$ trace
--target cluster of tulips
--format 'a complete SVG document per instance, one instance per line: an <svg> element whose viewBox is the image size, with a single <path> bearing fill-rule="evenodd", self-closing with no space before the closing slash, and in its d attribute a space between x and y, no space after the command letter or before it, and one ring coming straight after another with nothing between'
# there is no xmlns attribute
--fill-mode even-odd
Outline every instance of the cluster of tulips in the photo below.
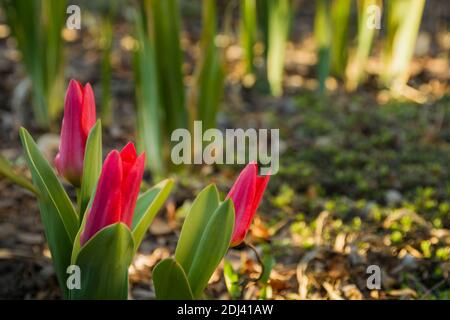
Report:
<svg viewBox="0 0 450 320"><path fill-rule="evenodd" d="M36 144L28 132L22 127L20 134L34 185L38 191L38 201L46 236L63 296L67 299L126 299L128 295L128 269L153 219L166 200L174 183L169 178L140 194L145 162L145 153L138 155L133 143L129 142L121 151L112 150L102 162L101 122L96 117L94 94L90 85L84 86L72 79L66 93L59 151L54 162L58 175L75 188L77 200L74 205L52 167L38 149ZM269 180L269 176L259 176L257 163L250 163L242 171L224 201L220 200L217 188L210 184L197 195L184 222L174 256L160 262L153 270L153 282L158 299L200 299L208 281L229 248L242 244ZM76 265L80 271L80 286L68 287L69 268Z"/></svg>

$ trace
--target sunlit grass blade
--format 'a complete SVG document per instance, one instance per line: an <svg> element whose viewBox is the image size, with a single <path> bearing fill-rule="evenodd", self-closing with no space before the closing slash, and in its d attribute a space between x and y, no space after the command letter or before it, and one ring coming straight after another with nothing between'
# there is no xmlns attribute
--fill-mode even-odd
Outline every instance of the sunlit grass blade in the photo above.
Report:
<svg viewBox="0 0 450 320"><path fill-rule="evenodd" d="M316 42L318 55L317 76L319 83L319 92L324 93L326 88L325 83L330 71L330 67L332 35L332 29L330 8L331 0L316 0L316 10L314 24L314 34Z"/></svg>
<svg viewBox="0 0 450 320"><path fill-rule="evenodd" d="M101 117L105 125L110 125L112 120L112 113L111 106L112 102L111 81L112 75L111 60L113 36L113 23L117 8L115 5L111 5L108 11L102 15L101 22L101 40L102 48L101 71L102 102L101 103ZM118 3L115 0L113 4Z"/></svg>
<svg viewBox="0 0 450 320"><path fill-rule="evenodd" d="M241 43L244 53L245 74L254 74L254 46L256 41L257 31L257 15L256 0L242 0L240 3L240 33Z"/></svg>
<svg viewBox="0 0 450 320"><path fill-rule="evenodd" d="M111 102L112 97L111 90L111 62L112 40L112 24L111 17L106 16L102 18L101 27L103 50L102 54L101 69L101 82L102 92L101 113L101 117L105 124L105 125L109 125L112 119L111 108Z"/></svg>
<svg viewBox="0 0 450 320"><path fill-rule="evenodd" d="M41 5L39 0L2 0L2 5L5 9L7 20L17 41L18 48L22 54L22 61L32 81L33 89L33 110L36 121L39 125L44 127L50 125L49 113L46 105L45 98L44 74L41 37L41 32L39 27L40 23L40 19Z"/></svg>
<svg viewBox="0 0 450 320"><path fill-rule="evenodd" d="M357 42L355 51L351 53L346 70L346 88L351 91L356 89L364 78L364 72L370 53L376 29L375 27L376 21L369 21L369 19L376 19L381 18L382 0L357 0L358 8L358 21ZM368 23L372 23L372 26L368 27Z"/></svg>
<svg viewBox="0 0 450 320"><path fill-rule="evenodd" d="M331 20L333 33L331 51L331 71L337 76L341 78L344 76L345 68L347 62L349 27L350 23L349 19L353 2L352 0L340 1L342 0L333 0L331 8Z"/></svg>
<svg viewBox="0 0 450 320"><path fill-rule="evenodd" d="M52 118L56 117L62 108L64 81L63 59L61 31L64 25L66 1L62 0L50 0L46 1L32 0L4 0L0 2L5 10L7 18L18 44L26 70L32 82L33 110L37 124L43 127L48 127Z"/></svg>
<svg viewBox="0 0 450 320"><path fill-rule="evenodd" d="M43 57L46 59L44 74L47 105L51 119L57 117L62 109L63 103L65 83L64 85L64 78L63 40L61 36L61 32L64 26L66 17L66 9L67 5L65 0L50 0L48 1L41 1L42 5L42 14L43 26L39 26L43 29L42 37L43 37L41 45L44 49Z"/></svg>
<svg viewBox="0 0 450 320"><path fill-rule="evenodd" d="M161 123L163 119L163 115L160 108L160 104L155 54L148 33L146 29L145 18L140 12L135 12L135 26L138 43L134 57L134 70L137 118L138 140L138 148L145 151L147 159L146 165L156 177L160 176L164 172L162 140L162 130Z"/></svg>
<svg viewBox="0 0 450 320"><path fill-rule="evenodd" d="M168 136L177 128L187 128L187 113L185 103L185 96L182 72L182 54L180 46L180 23L179 0L145 0L145 10L147 14L150 34L154 47L157 64L156 63L159 85L161 106L165 113L165 129Z"/></svg>
<svg viewBox="0 0 450 320"><path fill-rule="evenodd" d="M387 31L384 50L384 65L382 77L382 82L395 94L400 93L407 82L409 77L409 64L412 58L422 16L425 0L398 0L387 2Z"/></svg>
<svg viewBox="0 0 450 320"><path fill-rule="evenodd" d="M285 61L285 53L290 29L291 19L291 0L268 0L267 11L268 20L267 57L267 77L272 95L279 96L282 94L282 86Z"/></svg>
<svg viewBox="0 0 450 320"><path fill-rule="evenodd" d="M217 114L223 94L224 80L225 74L220 50L215 44L215 39L217 32L217 13L216 0L203 0L203 21L201 43L201 54L196 67L194 85L190 88L189 103L189 109L191 122L190 127L194 120L201 120L204 130L215 127Z"/></svg>

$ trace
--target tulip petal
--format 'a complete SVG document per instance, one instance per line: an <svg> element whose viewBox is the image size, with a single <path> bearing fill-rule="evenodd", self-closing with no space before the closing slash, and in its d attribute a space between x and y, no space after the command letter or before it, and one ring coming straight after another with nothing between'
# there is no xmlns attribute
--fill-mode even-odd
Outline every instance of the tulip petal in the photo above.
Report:
<svg viewBox="0 0 450 320"><path fill-rule="evenodd" d="M267 175L263 176L257 176L256 179L256 189L255 196L253 202L252 208L252 212L256 212L258 208L265 190L269 181L270 177L270 175Z"/></svg>
<svg viewBox="0 0 450 320"><path fill-rule="evenodd" d="M121 217L121 221L128 225L131 228L133 217L137 199L139 192L142 179L144 171L145 158L145 154L143 152L134 162L128 170L126 175L124 171L122 186L122 200L123 198ZM123 160L123 165L124 167L128 164Z"/></svg>
<svg viewBox="0 0 450 320"><path fill-rule="evenodd" d="M120 221L122 196L121 198L122 171L122 163L119 152L113 149L108 155L104 163L95 194L91 209L89 211L85 227L80 239L81 245L82 245L101 229L109 225Z"/></svg>
<svg viewBox="0 0 450 320"><path fill-rule="evenodd" d="M81 86L77 81L71 80L67 91L65 99L64 116L62 124L60 146L56 161L56 166L59 174L63 176L71 183L75 186L79 186L83 166L84 150L86 138L82 132L81 125L82 103L83 98Z"/></svg>
<svg viewBox="0 0 450 320"><path fill-rule="evenodd" d="M226 198L231 198L233 201L235 209L235 221L233 234L231 242L231 245L234 246L242 242L252 221L254 214L252 210L256 192L257 167L256 163L249 163L243 170L238 177L235 183Z"/></svg>
<svg viewBox="0 0 450 320"><path fill-rule="evenodd" d="M83 92L82 115L81 122L83 131L87 138L91 129L94 125L96 121L96 114L95 99L93 91L91 86L88 82L84 87Z"/></svg>

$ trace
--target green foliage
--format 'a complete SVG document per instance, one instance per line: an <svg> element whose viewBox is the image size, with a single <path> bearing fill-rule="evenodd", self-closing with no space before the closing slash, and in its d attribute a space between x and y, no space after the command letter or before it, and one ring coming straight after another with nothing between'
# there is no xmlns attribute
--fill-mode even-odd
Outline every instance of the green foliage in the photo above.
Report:
<svg viewBox="0 0 450 320"><path fill-rule="evenodd" d="M154 175L161 176L165 170L163 159L163 140L162 123L164 115L163 110L161 110L156 64L156 60L153 43L150 40L146 25L146 17L142 14L143 9L139 12L135 12L135 26L139 47L136 49L134 57L134 69L137 116L138 140L138 148L145 151L147 156L147 160L146 164Z"/></svg>
<svg viewBox="0 0 450 320"><path fill-rule="evenodd" d="M31 182L25 176L15 172L13 165L5 158L1 155L0 156L0 175L2 175L14 183L28 190L37 195L39 194L38 192Z"/></svg>
<svg viewBox="0 0 450 320"><path fill-rule="evenodd" d="M340 78L344 77L345 67L347 63L349 31L350 21L350 15L353 2L352 0L343 1L337 0L332 2L331 9L331 22L333 33L331 52L331 71Z"/></svg>
<svg viewBox="0 0 450 320"><path fill-rule="evenodd" d="M164 128L168 138L174 130L180 128L187 128L187 115L185 103L185 97L182 70L182 54L180 46L180 23L179 0L167 0L163 1L155 0L144 0L147 19L147 26L150 31L149 35L154 48L159 88L161 109L164 115L165 124Z"/></svg>
<svg viewBox="0 0 450 320"><path fill-rule="evenodd" d="M279 96L282 94L282 87L284 71L285 52L286 48L291 24L292 14L291 10L292 6L290 0L266 0L267 4L268 31L267 40L267 77L270 87L272 95Z"/></svg>
<svg viewBox="0 0 450 320"><path fill-rule="evenodd" d="M193 298L192 292L186 275L180 264L174 258L169 258L160 262L154 269L152 274L156 295L159 300L192 300Z"/></svg>
<svg viewBox="0 0 450 320"><path fill-rule="evenodd" d="M325 83L330 71L330 60L332 37L332 26L331 19L330 6L331 0L316 0L316 13L314 21L314 34L317 45L318 57L317 76L319 83L319 92L324 93L326 88Z"/></svg>
<svg viewBox="0 0 450 320"><path fill-rule="evenodd" d="M216 122L217 114L223 93L225 75L221 52L215 43L215 39L217 32L217 13L216 0L204 0L202 8L203 13L202 16L203 24L202 28L201 45L202 54L196 67L195 76L195 82L190 89L189 102L188 106L191 120L190 126L193 126L193 121L198 120L202 121L203 129L205 130L216 127Z"/></svg>
<svg viewBox="0 0 450 320"><path fill-rule="evenodd" d="M78 230L79 220L76 212L68 196L48 162L43 157L29 133L24 128L20 128L20 136L30 170L32 175L34 186L38 190L40 195L38 199L39 207L47 241L50 249L59 283L65 297L68 297L66 282L66 268L70 265L70 261L72 246Z"/></svg>
<svg viewBox="0 0 450 320"><path fill-rule="evenodd" d="M78 197L79 205L79 211L80 221L82 221L89 201L95 190L96 185L101 172L102 164L102 150L101 123L99 119L90 132L86 143L85 156L83 163L83 173L80 192Z"/></svg>
<svg viewBox="0 0 450 320"><path fill-rule="evenodd" d="M375 13L369 11L369 7L375 5L380 9L380 15L382 4L381 0L362 0L357 2L358 8L358 25L356 44L356 48L350 56L346 72L346 87L350 90L355 90L359 85L363 78L365 69L370 53L375 33L376 28L368 28L367 25L370 15Z"/></svg>
<svg viewBox="0 0 450 320"><path fill-rule="evenodd" d="M214 185L210 185L203 190L197 197L183 225L175 254L175 258L182 267L187 276L194 298L199 299L212 274L222 259L229 246L234 225L234 208L231 200L229 199L219 204L219 197L217 189Z"/></svg>
<svg viewBox="0 0 450 320"><path fill-rule="evenodd" d="M43 127L48 127L52 119L59 115L62 105L64 86L63 49L61 33L65 20L66 0L50 0L46 1L34 0L2 0L1 3L5 10L8 22L18 43L25 67L32 83L33 107L34 116L38 124Z"/></svg>
<svg viewBox="0 0 450 320"><path fill-rule="evenodd" d="M258 29L257 22L257 8L256 6L257 0L241 0L240 3L240 32L241 44L244 50L244 56L245 72L248 74L254 74L254 46L256 42L257 33Z"/></svg>
<svg viewBox="0 0 450 320"><path fill-rule="evenodd" d="M233 267L229 261L225 259L224 262L224 271L223 269L224 278L227 290L231 297L231 299L238 299L241 295L241 288L239 284L239 275L233 268Z"/></svg>
<svg viewBox="0 0 450 320"><path fill-rule="evenodd" d="M112 115L111 104L112 100L111 83L112 73L111 60L113 37L113 23L117 9L117 1L113 1L106 13L102 14L101 19L101 28L100 26L101 34L102 55L101 64L101 82L102 92L101 113L101 117L106 125L110 124L112 120Z"/></svg>
<svg viewBox="0 0 450 320"><path fill-rule="evenodd" d="M409 64L414 52L414 48L418 33L424 6L426 0L398 0L396 1L389 1L386 3L387 7L387 31L384 50L384 65L382 77L382 82L391 89L394 93L399 93L409 78Z"/></svg>
<svg viewBox="0 0 450 320"><path fill-rule="evenodd" d="M126 225L122 223L116 223L101 230L82 247L76 256L75 263L80 268L81 274L81 289L70 289L70 299L119 299L126 300L128 295L128 269L133 257L134 247L132 234Z"/></svg>
<svg viewBox="0 0 450 320"><path fill-rule="evenodd" d="M173 180L169 179L166 179L145 192L144 194L140 195L137 201L133 218L132 227L132 232L135 246L134 250L136 253L143 239L145 234L159 210L167 198L173 186Z"/></svg>

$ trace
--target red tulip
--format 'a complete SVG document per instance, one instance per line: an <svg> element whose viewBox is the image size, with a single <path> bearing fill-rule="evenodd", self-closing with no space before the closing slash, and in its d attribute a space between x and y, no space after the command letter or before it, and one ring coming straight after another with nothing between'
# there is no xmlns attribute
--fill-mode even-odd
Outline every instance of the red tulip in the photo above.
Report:
<svg viewBox="0 0 450 320"><path fill-rule="evenodd" d="M258 167L256 163L253 162L248 164L240 174L227 196L227 198L231 198L234 204L235 210L235 221L231 244L232 247L239 245L244 239L253 219L269 180L270 175L262 176L258 176Z"/></svg>
<svg viewBox="0 0 450 320"><path fill-rule="evenodd" d="M83 163L87 138L90 130L95 123L96 119L95 100L92 89L89 83L83 88L81 84L75 80L71 80L66 93L64 109L64 117L62 122L61 137L59 152L55 159L55 165L59 174L67 179L73 185L77 187L81 186L81 180L83 169Z"/></svg>
<svg viewBox="0 0 450 320"><path fill-rule="evenodd" d="M85 243L100 230L107 226L121 221L131 228L134 211L144 170L145 156L145 152L137 156L135 148L132 143L128 143L120 153L116 150L111 151L106 158L104 162L92 205L88 213L85 227L80 240L82 246Z"/></svg>

